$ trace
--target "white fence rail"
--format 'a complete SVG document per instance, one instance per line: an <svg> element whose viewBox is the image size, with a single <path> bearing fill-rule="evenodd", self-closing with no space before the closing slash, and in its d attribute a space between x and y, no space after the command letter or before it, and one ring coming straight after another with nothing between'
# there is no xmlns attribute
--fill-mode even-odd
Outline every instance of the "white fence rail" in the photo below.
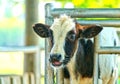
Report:
<svg viewBox="0 0 120 84"><path fill-rule="evenodd" d="M41 73L39 72L41 72L40 67L40 47L38 46L14 46L8 47L10 46L5 46L3 47L4 46L0 47L0 52L17 52L30 53L34 53L35 54L34 61L35 59L34 63L35 61L34 66L34 73L26 73L22 75L24 76L12 75L6 75L8 76L4 75L0 75L0 84L40 84L41 77Z"/></svg>

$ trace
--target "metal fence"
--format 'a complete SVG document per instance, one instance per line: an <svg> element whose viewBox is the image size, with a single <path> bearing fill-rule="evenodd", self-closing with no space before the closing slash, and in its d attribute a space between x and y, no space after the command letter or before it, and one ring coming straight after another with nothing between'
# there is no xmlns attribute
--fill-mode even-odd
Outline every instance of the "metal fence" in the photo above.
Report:
<svg viewBox="0 0 120 84"><path fill-rule="evenodd" d="M46 24L51 25L53 21L54 16L55 17L57 17L61 14L66 14L74 18L96 18L95 20L85 19L87 20L82 19L77 21L78 22L81 24L99 24L103 26L112 27L120 27L120 8L71 8L73 9L69 8L68 9L66 8L55 8L51 5L53 4L48 3L47 5L46 3L45 10L46 10L45 13L46 14L45 17ZM98 59L97 61L98 57L98 54L120 54L120 47L103 47L101 48L99 44L99 36L98 36L94 38L95 42L95 51L94 56L95 54L94 62L95 66L94 64L94 84L98 84ZM46 67L45 72L45 84L54 84L54 71L50 66L48 60L49 50L49 46L47 42L47 38L45 43L46 47L46 59L45 63ZM56 82L58 84L64 84L63 81L64 81L63 79L63 75L60 76L62 77L58 77L56 76L57 81L57 80L61 80L61 82ZM63 74L62 69L58 71L57 74ZM48 81L49 80L51 81Z"/></svg>
<svg viewBox="0 0 120 84"><path fill-rule="evenodd" d="M14 46L10 47L6 46L7 47L0 47L0 52L16 52L31 53L35 53L35 57L34 58L35 62L34 67L35 65L34 69L34 73L30 73L28 72L27 74L27 72L20 76L21 75L0 75L0 84L40 84L41 75L40 72L41 71L40 68L40 47L38 46L28 46L21 47L19 46L20 47L16 46L12 47Z"/></svg>

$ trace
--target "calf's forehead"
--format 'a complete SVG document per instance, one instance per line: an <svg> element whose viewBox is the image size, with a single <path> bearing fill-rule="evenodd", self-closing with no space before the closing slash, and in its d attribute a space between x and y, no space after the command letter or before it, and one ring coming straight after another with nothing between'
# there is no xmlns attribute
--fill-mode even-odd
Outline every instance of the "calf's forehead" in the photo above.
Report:
<svg viewBox="0 0 120 84"><path fill-rule="evenodd" d="M64 16L60 16L60 18L58 18L54 19L54 23L52 24L51 28L53 32L54 40L55 41L59 39L65 38L66 35L68 31L73 30L71 29L75 29L75 23L73 22L73 18L72 20L69 16L63 15Z"/></svg>

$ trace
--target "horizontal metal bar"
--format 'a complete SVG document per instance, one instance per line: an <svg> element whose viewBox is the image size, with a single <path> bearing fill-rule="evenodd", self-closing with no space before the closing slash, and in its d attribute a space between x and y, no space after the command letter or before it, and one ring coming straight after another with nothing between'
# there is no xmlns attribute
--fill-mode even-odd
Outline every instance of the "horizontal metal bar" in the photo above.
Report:
<svg viewBox="0 0 120 84"><path fill-rule="evenodd" d="M73 9L67 8L62 9L64 8L56 8L52 10L51 13L52 16L57 17L61 14L66 14L72 16L70 17L84 18L120 18L120 8L73 8L75 9L71 8Z"/></svg>
<svg viewBox="0 0 120 84"><path fill-rule="evenodd" d="M120 47L101 47L100 49L96 50L97 53L102 54L120 54Z"/></svg>
<svg viewBox="0 0 120 84"><path fill-rule="evenodd" d="M98 24L103 26L112 27L120 27L120 20L116 19L118 20L78 20L77 22L81 24L81 25L92 24Z"/></svg>
<svg viewBox="0 0 120 84"><path fill-rule="evenodd" d="M40 48L37 46L16 46L8 47L10 46L6 46L4 47L0 47L0 52L20 52L29 53L33 53L37 52Z"/></svg>

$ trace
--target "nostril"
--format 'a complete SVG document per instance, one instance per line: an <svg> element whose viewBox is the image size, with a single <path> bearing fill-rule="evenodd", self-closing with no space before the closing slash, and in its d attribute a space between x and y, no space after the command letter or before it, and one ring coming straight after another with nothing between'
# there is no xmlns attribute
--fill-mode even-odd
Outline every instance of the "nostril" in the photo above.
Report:
<svg viewBox="0 0 120 84"><path fill-rule="evenodd" d="M61 54L58 54L57 57L59 59L61 59L62 55L61 57Z"/></svg>
<svg viewBox="0 0 120 84"><path fill-rule="evenodd" d="M50 54L50 59L53 61L57 59L57 58L56 54Z"/></svg>

